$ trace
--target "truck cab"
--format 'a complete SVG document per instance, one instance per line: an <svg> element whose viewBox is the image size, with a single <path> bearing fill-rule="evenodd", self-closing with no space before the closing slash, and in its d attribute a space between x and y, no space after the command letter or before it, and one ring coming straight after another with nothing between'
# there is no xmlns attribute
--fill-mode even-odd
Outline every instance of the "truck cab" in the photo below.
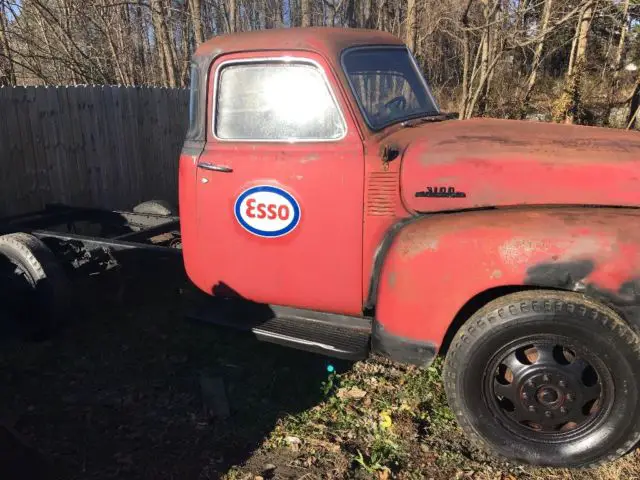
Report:
<svg viewBox="0 0 640 480"><path fill-rule="evenodd" d="M448 397L458 420L470 437L492 452L521 462L557 466L589 465L627 451L640 437L640 405L636 375L640 364L640 221L640 139L637 134L594 128L487 119L457 120L441 112L412 54L399 39L382 31L306 27L218 36L200 46L193 58L189 129L179 163L180 210L184 264L189 278L214 304L227 310L226 325L237 326L242 315L228 306L240 304L252 330L266 339L347 358L362 358L373 352L400 361L426 366L440 353L446 354L444 376Z"/></svg>

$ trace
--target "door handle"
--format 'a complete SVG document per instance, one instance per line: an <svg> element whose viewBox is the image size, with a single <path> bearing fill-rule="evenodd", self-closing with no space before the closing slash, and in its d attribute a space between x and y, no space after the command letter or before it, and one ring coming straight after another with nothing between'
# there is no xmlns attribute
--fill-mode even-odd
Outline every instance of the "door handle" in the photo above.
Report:
<svg viewBox="0 0 640 480"><path fill-rule="evenodd" d="M210 163L202 162L197 164L198 168L202 168L203 169L217 172L228 173L232 172L233 170L232 168L224 165L218 165Z"/></svg>

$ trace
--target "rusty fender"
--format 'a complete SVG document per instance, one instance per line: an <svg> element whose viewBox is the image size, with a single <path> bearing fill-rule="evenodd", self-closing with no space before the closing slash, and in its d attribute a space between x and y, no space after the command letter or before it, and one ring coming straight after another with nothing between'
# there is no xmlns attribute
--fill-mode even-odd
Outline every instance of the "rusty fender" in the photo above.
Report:
<svg viewBox="0 0 640 480"><path fill-rule="evenodd" d="M376 321L387 334L413 341L426 342L439 347L451 322L466 303L477 295L497 287L526 286L553 288L582 292L612 306L637 327L640 323L640 209L583 207L500 209L425 216L406 223L395 235L381 266L376 293Z"/></svg>

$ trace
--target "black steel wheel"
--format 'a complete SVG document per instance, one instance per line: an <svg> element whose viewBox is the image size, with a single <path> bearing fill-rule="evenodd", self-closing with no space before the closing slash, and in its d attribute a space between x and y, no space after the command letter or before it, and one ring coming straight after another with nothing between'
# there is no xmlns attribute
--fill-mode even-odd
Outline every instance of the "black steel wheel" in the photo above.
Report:
<svg viewBox="0 0 640 480"><path fill-rule="evenodd" d="M4 302L1 306L3 321L17 323L16 328L23 337L30 339L42 339L50 335L62 322L69 309L69 280L62 267L50 249L38 238L26 233L15 233L0 236L0 279L5 297Z"/></svg>
<svg viewBox="0 0 640 480"><path fill-rule="evenodd" d="M549 466L588 466L612 459L625 453L640 439L640 402L636 375L640 368L640 340L635 332L612 310L581 295L565 292L535 291L512 294L495 300L471 317L454 338L445 362L444 379L448 398L462 428L475 441L490 452L519 462Z"/></svg>

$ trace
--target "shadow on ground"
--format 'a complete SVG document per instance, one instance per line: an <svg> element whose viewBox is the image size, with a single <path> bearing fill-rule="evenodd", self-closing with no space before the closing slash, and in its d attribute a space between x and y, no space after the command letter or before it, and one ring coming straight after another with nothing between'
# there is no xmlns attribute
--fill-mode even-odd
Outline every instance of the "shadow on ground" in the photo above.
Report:
<svg viewBox="0 0 640 480"><path fill-rule="evenodd" d="M131 264L129 268L99 274L76 283L73 308L76 316L62 333L45 342L4 341L0 347L0 452L0 478L10 480L12 472L16 478L119 478L160 479L219 478L232 465L243 463L283 416L308 409L320 401L329 359L255 341L250 334L235 332L183 319L179 292L186 284L181 268ZM228 418L212 409L206 389L222 378L231 413ZM24 448L25 443L40 453Z"/></svg>

